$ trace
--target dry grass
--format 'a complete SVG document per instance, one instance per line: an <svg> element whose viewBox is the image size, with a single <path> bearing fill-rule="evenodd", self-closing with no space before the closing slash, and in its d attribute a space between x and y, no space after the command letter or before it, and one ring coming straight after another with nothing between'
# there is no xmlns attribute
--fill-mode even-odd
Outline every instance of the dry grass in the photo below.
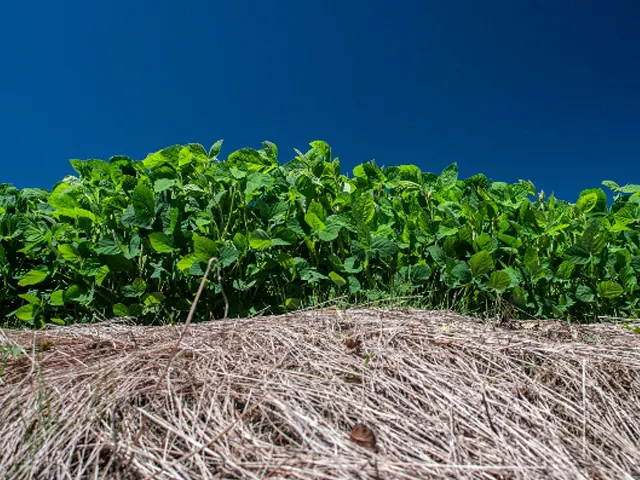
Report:
<svg viewBox="0 0 640 480"><path fill-rule="evenodd" d="M89 478L156 479L263 478L345 479L486 478L629 479L640 476L640 337L614 324L573 327L559 322L532 322L501 327L444 312L364 309L343 311L328 309L284 316L210 322L190 326L164 380L154 389L180 333L177 327L135 327L116 322L61 328L38 334L1 330L0 343L21 346L26 354L9 361L0 379L0 477L5 478ZM354 436L372 431L377 441L373 450Z"/></svg>

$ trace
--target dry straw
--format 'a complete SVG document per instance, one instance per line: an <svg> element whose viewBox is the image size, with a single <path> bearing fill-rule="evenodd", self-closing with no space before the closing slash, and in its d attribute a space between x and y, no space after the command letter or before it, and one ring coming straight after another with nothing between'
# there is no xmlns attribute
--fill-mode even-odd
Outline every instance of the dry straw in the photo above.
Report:
<svg viewBox="0 0 640 480"><path fill-rule="evenodd" d="M1 330L0 343L22 347L24 354L8 361L0 378L0 478L33 478L210 479L218 478L383 479L448 478L631 479L640 476L640 337L615 324L572 326L558 322L526 322L500 326L445 312L367 309L326 309L273 317L208 322L192 325L183 337L177 326L145 327L113 322L51 329L43 334ZM175 357L171 357L177 339L181 338Z"/></svg>

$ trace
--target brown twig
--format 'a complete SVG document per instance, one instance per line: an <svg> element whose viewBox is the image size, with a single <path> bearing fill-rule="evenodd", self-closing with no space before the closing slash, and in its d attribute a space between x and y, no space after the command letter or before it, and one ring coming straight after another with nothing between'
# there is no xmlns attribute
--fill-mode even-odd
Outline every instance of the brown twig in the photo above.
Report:
<svg viewBox="0 0 640 480"><path fill-rule="evenodd" d="M187 317L185 324L182 329L178 340L173 348L168 361L162 374L159 378L152 392L152 397L159 385L167 374L171 364L188 329L190 325L198 303L205 286L211 265L214 261L218 262L217 269L218 275L218 279L220 283L222 292L225 302L225 319L227 318L228 310L228 301L226 296L222 287L220 268L218 260L216 257L211 257L209 260L198 290Z"/></svg>
<svg viewBox="0 0 640 480"><path fill-rule="evenodd" d="M180 345L190 325L200 298L204 289L208 275L210 271L211 265L214 261L217 262L217 269L218 279L225 302L225 312L224 319L227 319L229 305L222 283L220 267L217 257L211 257L208 262L207 266L195 297L186 320L185 324L182 329L179 337L173 348L162 374L158 379L151 393L150 397L153 398L160 384L168 373L170 366L178 351ZM141 426L137 435L135 443L137 444L141 436L145 429L145 417L142 417Z"/></svg>

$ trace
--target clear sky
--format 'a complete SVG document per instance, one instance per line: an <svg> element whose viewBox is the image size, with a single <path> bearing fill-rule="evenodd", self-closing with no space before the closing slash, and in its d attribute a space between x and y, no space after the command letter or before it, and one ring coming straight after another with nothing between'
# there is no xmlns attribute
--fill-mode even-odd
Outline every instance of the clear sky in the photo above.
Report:
<svg viewBox="0 0 640 480"><path fill-rule="evenodd" d="M462 178L481 172L499 181L532 180L537 188L573 202L581 190L611 179L621 184L640 182L640 5L639 1L507 0L365 0L173 1L157 0L33 1L4 2L0 13L0 137L2 141L0 183L48 188L72 171L68 159L108 158L117 153L139 159L168 145L198 142L208 148L216 139L225 139L222 157L243 146L259 148L264 139L279 146L281 164L294 157L293 147L306 151L310 140L327 140L349 174L354 165L374 158L380 166L414 163L426 171L439 172L450 163L458 162Z"/></svg>

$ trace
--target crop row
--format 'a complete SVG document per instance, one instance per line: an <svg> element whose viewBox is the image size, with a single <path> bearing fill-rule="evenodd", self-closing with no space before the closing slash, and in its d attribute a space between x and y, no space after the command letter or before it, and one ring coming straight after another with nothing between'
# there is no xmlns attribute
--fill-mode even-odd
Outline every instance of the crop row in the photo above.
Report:
<svg viewBox="0 0 640 480"><path fill-rule="evenodd" d="M493 181L481 174L462 180L454 163L438 174L422 172L415 164L383 168L370 161L354 167L351 179L340 172L340 164L324 141L311 142L309 151L280 166L276 145L265 141L260 149L243 148L219 160L221 140L207 151L200 145L172 146L151 154L140 162L119 155L108 160L70 161L78 176L67 176L50 191L0 184L0 318L3 325L39 327L48 322L60 324L88 321L94 316L135 316L142 322L183 320L211 256L219 258L223 284L213 275L197 310L219 316L225 307L219 289L224 288L233 315L249 315L264 309L274 313L303 307L340 296L351 302L375 300L393 295L421 296L424 305L481 313L504 307L513 315L587 320L599 315L638 316L640 264L640 186L602 182L616 195L611 206L602 188L584 190L575 205L537 192L531 182L508 183Z"/></svg>

